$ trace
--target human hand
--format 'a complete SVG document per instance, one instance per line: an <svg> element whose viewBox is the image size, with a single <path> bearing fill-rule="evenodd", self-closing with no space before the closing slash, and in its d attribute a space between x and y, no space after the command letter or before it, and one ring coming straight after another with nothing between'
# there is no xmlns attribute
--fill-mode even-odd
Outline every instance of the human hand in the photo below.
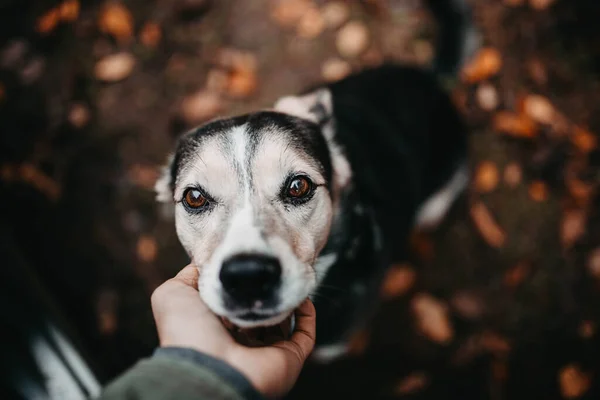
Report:
<svg viewBox="0 0 600 400"><path fill-rule="evenodd" d="M161 347L171 346L191 348L224 361L235 368L248 378L255 388L268 397L282 396L292 388L298 377L305 361L314 347L316 314L313 304L307 299L296 311L295 330L289 340L284 340L268 346L251 348L243 346L235 341L216 315L211 312L201 299L197 290L198 270L194 265L188 265L173 278L164 283L154 291L151 301Z"/></svg>

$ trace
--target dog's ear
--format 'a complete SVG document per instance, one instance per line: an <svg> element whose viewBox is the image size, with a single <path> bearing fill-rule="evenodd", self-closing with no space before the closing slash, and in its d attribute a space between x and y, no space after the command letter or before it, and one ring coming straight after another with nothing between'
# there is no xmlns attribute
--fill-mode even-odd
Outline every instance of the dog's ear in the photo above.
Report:
<svg viewBox="0 0 600 400"><path fill-rule="evenodd" d="M330 90L325 88L321 88L307 94L299 96L287 96L278 100L275 105L274 110L311 121L319 125L330 150L334 172L334 185L337 191L346 186L349 182L352 174L350 165L345 155L343 150L335 140L335 127L333 115L333 107L332 96Z"/></svg>
<svg viewBox="0 0 600 400"><path fill-rule="evenodd" d="M305 95L297 96L288 96L280 98L276 103L274 108L277 111L312 121L322 126L332 119L333 108L331 94L328 89L322 88Z"/></svg>
<svg viewBox="0 0 600 400"><path fill-rule="evenodd" d="M173 193L172 168L174 160L174 156L172 153L168 158L168 159L165 165L161 168L159 177L156 182L154 187L156 194L156 201L163 203L173 203Z"/></svg>

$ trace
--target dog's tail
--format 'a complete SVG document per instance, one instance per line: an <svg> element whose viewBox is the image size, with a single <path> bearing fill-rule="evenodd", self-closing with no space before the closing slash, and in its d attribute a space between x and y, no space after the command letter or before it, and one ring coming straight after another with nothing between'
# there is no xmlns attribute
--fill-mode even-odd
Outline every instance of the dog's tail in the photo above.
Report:
<svg viewBox="0 0 600 400"><path fill-rule="evenodd" d="M443 78L455 78L461 67L472 57L472 55L478 50L480 43L479 33L474 25L468 0L427 0L426 2L432 13L439 25L436 43L436 52L433 64L434 71Z"/></svg>

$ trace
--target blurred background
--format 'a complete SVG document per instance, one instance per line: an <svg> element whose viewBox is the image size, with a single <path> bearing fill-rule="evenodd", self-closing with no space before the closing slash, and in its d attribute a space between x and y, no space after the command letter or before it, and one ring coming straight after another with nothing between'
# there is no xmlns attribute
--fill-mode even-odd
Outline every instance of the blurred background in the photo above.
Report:
<svg viewBox="0 0 600 400"><path fill-rule="evenodd" d="M26 274L44 288L46 299L67 323L103 383L151 352L157 343L148 300L152 290L188 262L175 236L174 221L155 204L152 188L158 172L179 133L208 119L268 107L281 95L293 93L316 83L340 79L353 71L389 60L427 66L434 53L437 26L420 0L327 1L323 0L149 0L43 1L1 0L0 7L0 232L3 276ZM411 239L412 256L405 264L393 266L382 289L381 304L368 329L355 336L350 356L328 365L308 365L290 398L532 399L599 398L600 348L597 330L600 319L600 224L599 209L600 155L597 144L600 121L600 2L593 0L472 0L474 22L482 35L482 48L448 88L470 127L472 184L440 228L430 232L415 232ZM10 310L10 298L1 307Z"/></svg>

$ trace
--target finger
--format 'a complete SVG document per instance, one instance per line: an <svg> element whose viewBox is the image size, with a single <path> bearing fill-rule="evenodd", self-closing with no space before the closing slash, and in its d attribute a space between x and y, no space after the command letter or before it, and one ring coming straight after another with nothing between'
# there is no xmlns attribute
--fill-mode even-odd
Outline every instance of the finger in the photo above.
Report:
<svg viewBox="0 0 600 400"><path fill-rule="evenodd" d="M289 341L295 345L288 347L293 351L299 353L297 356L304 361L312 351L315 343L316 335L316 311L312 302L307 299L296 311L295 315L296 319L296 326L293 334Z"/></svg>
<svg viewBox="0 0 600 400"><path fill-rule="evenodd" d="M191 264L182 269L173 279L177 281L181 282L197 290L198 288L198 283L199 273L198 269L195 265Z"/></svg>

